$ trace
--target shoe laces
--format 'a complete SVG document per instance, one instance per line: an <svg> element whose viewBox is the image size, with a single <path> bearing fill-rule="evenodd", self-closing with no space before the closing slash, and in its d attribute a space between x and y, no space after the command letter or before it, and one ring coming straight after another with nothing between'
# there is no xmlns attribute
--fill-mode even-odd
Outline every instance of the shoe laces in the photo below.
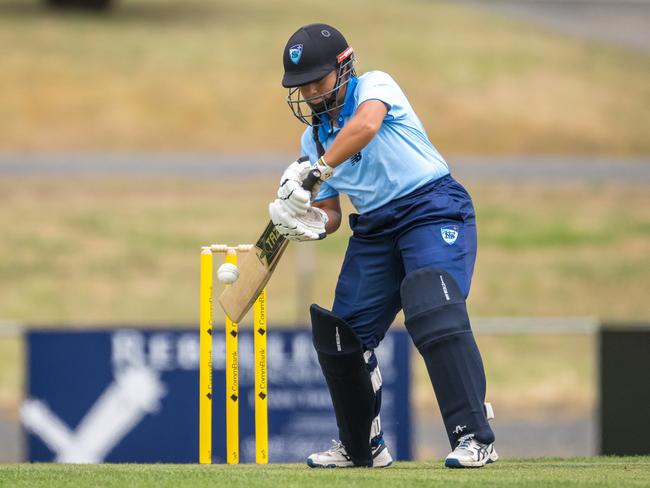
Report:
<svg viewBox="0 0 650 488"><path fill-rule="evenodd" d="M457 448L462 449L470 449L471 445L471 441L473 440L474 436L474 434L468 434L464 436L462 436L459 440L459 442Z"/></svg>
<svg viewBox="0 0 650 488"><path fill-rule="evenodd" d="M332 445L328 450L328 452L335 452L343 450L344 451L345 449L341 441L339 440L332 439Z"/></svg>

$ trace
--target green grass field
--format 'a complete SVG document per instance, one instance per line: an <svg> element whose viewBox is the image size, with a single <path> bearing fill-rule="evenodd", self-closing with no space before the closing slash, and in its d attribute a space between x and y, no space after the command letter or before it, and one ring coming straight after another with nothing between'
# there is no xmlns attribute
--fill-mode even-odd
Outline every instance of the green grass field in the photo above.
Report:
<svg viewBox="0 0 650 488"><path fill-rule="evenodd" d="M0 228L11 229L0 242L0 283L0 310L3 318L34 323L180 323L193 324L197 318L199 249L207 243L250 243L268 220L267 205L274 195L276 181L247 180L245 193L236 182L178 180L130 181L24 180L0 182ZM512 186L468 182L478 214L479 252L469 307L474 316L548 316L583 315L622 320L643 320L649 318L645 297L650 285L650 222L647 185L562 185L554 187L532 184ZM297 313L297 274L305 262L313 262L316 277L310 299L329 307L350 230L345 222L339 231L321 242L291 246L269 285L269 319L274 323L292 323L305 318ZM626 293L618 293L622 282Z"/></svg>
<svg viewBox="0 0 650 488"><path fill-rule="evenodd" d="M650 457L603 457L599 458L506 460L478 470L451 470L443 468L441 462L400 462L387 469L312 470L302 465L239 466L153 465L48 465L42 464L0 465L0 485L18 487L74 487L83 486L122 487L127 486L150 487L192 487L197 486L264 487L272 486L287 487L364 487L389 486L393 487L430 486L524 487L575 486L593 486L619 488L623 486L650 486Z"/></svg>

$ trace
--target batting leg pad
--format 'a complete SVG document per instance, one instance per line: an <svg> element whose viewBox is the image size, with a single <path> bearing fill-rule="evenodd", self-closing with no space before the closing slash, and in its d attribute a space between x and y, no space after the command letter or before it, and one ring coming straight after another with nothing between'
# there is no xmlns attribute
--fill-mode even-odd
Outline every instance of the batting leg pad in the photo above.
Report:
<svg viewBox="0 0 650 488"><path fill-rule="evenodd" d="M369 441L372 423L375 416L376 399L370 374L364 356L362 343L351 327L342 319L333 315L328 311L314 304L310 308L312 323L313 343L330 392L338 426L340 439L354 464L358 466L372 466L372 455Z"/></svg>
<svg viewBox="0 0 650 488"><path fill-rule="evenodd" d="M486 388L485 374L481 357L472 333L464 297L452 276L444 270L432 268L423 268L407 274L400 287L406 327L425 362L441 411L451 446L455 448L459 438L472 432L481 443L493 443L494 435L488 424L484 407Z"/></svg>
<svg viewBox="0 0 650 488"><path fill-rule="evenodd" d="M373 350L364 350L364 359L366 363L366 367L370 375L371 382L375 396L374 418L371 425L370 436L371 448L378 445L383 441L383 433L381 427L380 412L381 408L382 386L383 382L378 364L377 358Z"/></svg>

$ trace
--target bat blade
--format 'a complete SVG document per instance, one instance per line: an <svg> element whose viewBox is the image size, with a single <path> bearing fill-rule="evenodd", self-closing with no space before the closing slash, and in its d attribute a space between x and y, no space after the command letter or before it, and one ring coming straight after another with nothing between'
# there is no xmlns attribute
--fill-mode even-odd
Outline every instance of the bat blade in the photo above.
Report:
<svg viewBox="0 0 650 488"><path fill-rule="evenodd" d="M288 241L278 231L270 221L255 245L238 266L240 276L233 284L226 287L219 298L219 302L223 310L233 322L239 323L250 309L260 293L269 281L278 262L287 247Z"/></svg>
<svg viewBox="0 0 650 488"><path fill-rule="evenodd" d="M272 221L269 221L264 231L253 248L238 266L239 270L239 278L232 284L226 287L219 299L219 303L224 311L233 322L239 323L250 309L257 298L270 279L277 264L288 244L288 240L278 232ZM303 182L302 187L309 191L318 183L321 175L319 169L312 169ZM309 159L301 156L298 161L302 162ZM325 237L324 233L321 238Z"/></svg>

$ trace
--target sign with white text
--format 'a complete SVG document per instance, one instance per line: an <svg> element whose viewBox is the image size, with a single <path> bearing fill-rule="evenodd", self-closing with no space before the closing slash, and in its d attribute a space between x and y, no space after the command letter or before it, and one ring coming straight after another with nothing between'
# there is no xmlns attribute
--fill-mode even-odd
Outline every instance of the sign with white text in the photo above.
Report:
<svg viewBox="0 0 650 488"><path fill-rule="evenodd" d="M141 462L193 463L198 461L198 389L199 335L188 329L119 329L108 330L70 331L33 330L26 333L27 368L26 391L21 416L26 436L26 460L33 462L49 461L78 463ZM271 330L268 337L269 458L271 462L303 462L310 453L330 448L330 440L338 437L329 394L321 372L308 330ZM382 408L382 426L393 457L402 460L411 459L410 356L411 342L406 331L400 330L388 334L377 352L383 381ZM239 344L240 424L241 462L255 462L253 378L254 374L252 333L242 330ZM215 331L213 345L213 462L223 462L225 457L225 340L222 332Z"/></svg>

